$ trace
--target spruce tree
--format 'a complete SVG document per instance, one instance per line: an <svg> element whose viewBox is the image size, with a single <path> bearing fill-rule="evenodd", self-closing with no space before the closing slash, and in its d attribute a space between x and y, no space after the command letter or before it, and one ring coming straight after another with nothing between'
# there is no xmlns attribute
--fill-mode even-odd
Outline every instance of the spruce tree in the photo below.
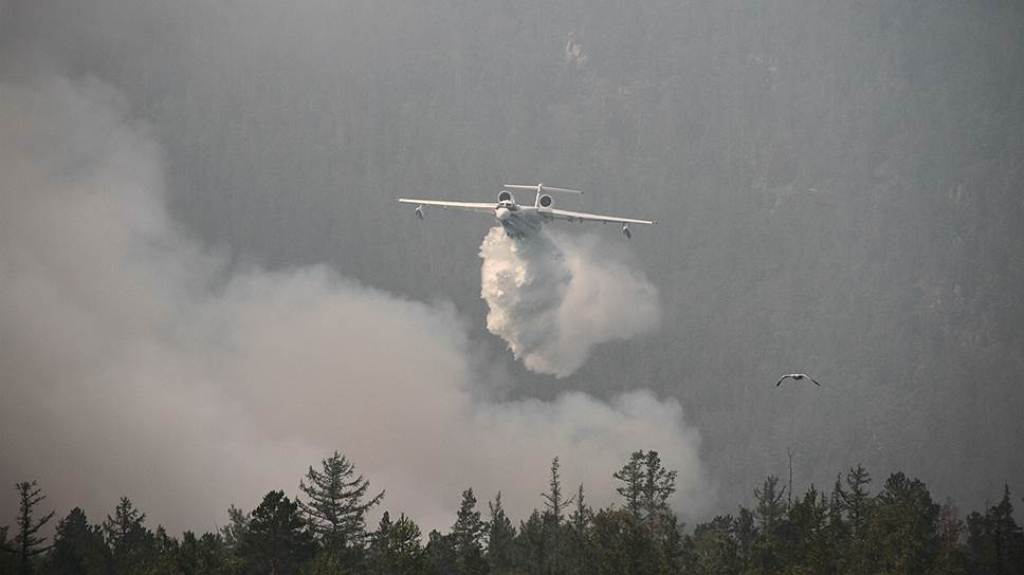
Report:
<svg viewBox="0 0 1024 575"><path fill-rule="evenodd" d="M755 488L754 492L756 504L754 515L758 522L759 536L754 547L754 565L763 572L770 573L779 571L784 542L780 536L780 529L785 518L785 497L786 487L779 489L777 476L769 475L765 480L760 488Z"/></svg>
<svg viewBox="0 0 1024 575"><path fill-rule="evenodd" d="M313 555L314 543L296 503L292 502L282 491L271 491L263 499L259 506L252 512L247 534L243 547L243 556L248 564L258 572L274 575L285 575L296 572L301 565Z"/></svg>
<svg viewBox="0 0 1024 575"><path fill-rule="evenodd" d="M560 466L558 457L554 457L551 466L551 476L549 482L549 491L542 494L545 505L547 515L552 518L556 526L561 523L565 507L572 503L572 498L563 499L562 494L561 482L559 470Z"/></svg>
<svg viewBox="0 0 1024 575"><path fill-rule="evenodd" d="M866 522L868 544L874 555L867 562L875 572L900 573L924 573L930 571L939 547L938 528L939 505L934 503L924 483L919 480L906 477L902 472L896 472L887 479Z"/></svg>
<svg viewBox="0 0 1024 575"><path fill-rule="evenodd" d="M108 515L102 526L105 539L110 550L113 569L116 573L143 572L152 558L153 534L143 525L146 515L136 508L129 498L122 497L115 509L113 516Z"/></svg>
<svg viewBox="0 0 1024 575"><path fill-rule="evenodd" d="M6 575L15 571L15 559L13 543L7 540L9 526L0 526L0 574Z"/></svg>
<svg viewBox="0 0 1024 575"><path fill-rule="evenodd" d="M529 574L542 574L544 567L548 564L550 551L547 547L548 541L546 536L545 521L540 512L535 509L525 521L520 521L519 532L517 542L519 565L523 566Z"/></svg>
<svg viewBox="0 0 1024 575"><path fill-rule="evenodd" d="M1024 534L1013 518L1013 509L1008 486L1004 486L1004 494L999 503L986 509L983 515L977 512L971 513L967 521L967 550L971 572L998 575L1016 575L1024 573Z"/></svg>
<svg viewBox="0 0 1024 575"><path fill-rule="evenodd" d="M623 484L615 489L626 501L626 508L635 518L639 519L641 515L643 484L644 455L642 451L636 451L631 454L629 461L612 476Z"/></svg>
<svg viewBox="0 0 1024 575"><path fill-rule="evenodd" d="M643 479L640 500L640 507L645 521L650 525L655 527L671 514L668 504L669 500L676 490L675 483L677 472L664 469L657 451L648 451L643 457Z"/></svg>
<svg viewBox="0 0 1024 575"><path fill-rule="evenodd" d="M870 474L861 464L849 470L846 477L847 491L840 491L844 506L847 511L850 527L853 532L853 538L861 537L870 503L870 496L868 490L871 480Z"/></svg>
<svg viewBox="0 0 1024 575"><path fill-rule="evenodd" d="M545 507L544 516L544 535L547 542L546 546L549 551L547 565L543 567L545 573L556 573L562 571L562 526L564 510L572 502L572 498L563 498L560 474L559 470L560 466L558 456L552 461L548 492L542 494Z"/></svg>
<svg viewBox="0 0 1024 575"><path fill-rule="evenodd" d="M90 525L85 513L81 509L76 507L69 512L67 516L58 522L53 545L48 561L50 572L71 575L85 575L106 573L109 556L109 550L104 541L101 528L95 525Z"/></svg>
<svg viewBox="0 0 1024 575"><path fill-rule="evenodd" d="M229 524L221 528L220 534L223 538L225 546L230 550L237 549L242 543L248 531L251 518L249 514L231 504L228 509Z"/></svg>
<svg viewBox="0 0 1024 575"><path fill-rule="evenodd" d="M486 572L487 565L483 557L482 541L484 533L484 525L481 519L480 512L476 510L476 499L471 488L467 488L462 495L462 499L456 520L451 531L452 543L454 548L456 572L462 575L470 575Z"/></svg>
<svg viewBox="0 0 1024 575"><path fill-rule="evenodd" d="M731 515L715 516L711 521L699 525L695 528L693 536L693 545L694 565L698 573L731 575L739 573L741 566L737 540L734 535L735 529L735 521Z"/></svg>
<svg viewBox="0 0 1024 575"><path fill-rule="evenodd" d="M592 570L591 563L591 557L588 530L592 522L593 512L585 503L584 488L580 483L575 498L575 508L569 519L571 538L571 545L570 549L572 572L581 574L588 573Z"/></svg>
<svg viewBox="0 0 1024 575"><path fill-rule="evenodd" d="M298 499L298 503L316 539L326 548L338 550L350 547L361 548L366 535L365 516L368 510L380 503L384 495L383 491L364 501L370 482L355 472L355 466L336 451L322 462L320 471L310 467L304 479L300 481L300 489L307 500Z"/></svg>
<svg viewBox="0 0 1024 575"><path fill-rule="evenodd" d="M457 572L456 557L453 541L453 536L450 534L444 535L436 530L432 530L428 536L428 542L425 548L424 553L425 561L427 565L427 572L431 574L442 574L447 575Z"/></svg>
<svg viewBox="0 0 1024 575"><path fill-rule="evenodd" d="M34 518L36 506L46 498L35 481L18 483L15 487L19 495L19 508L15 525L17 529L13 542L13 546L18 559L18 572L23 575L28 575L34 572L34 558L48 550L49 546L44 545L47 538L38 535L39 530L55 515L53 511L38 519Z"/></svg>
<svg viewBox="0 0 1024 575"><path fill-rule="evenodd" d="M368 554L368 564L369 572L375 575L414 575L422 572L425 566L423 551L420 542L421 533L419 527L402 513L397 521L391 522L389 513L385 512L376 531L372 536Z"/></svg>
<svg viewBox="0 0 1024 575"><path fill-rule="evenodd" d="M488 503L490 515L489 520L486 525L487 533L487 560L492 573L503 573L513 568L514 552L514 542L516 531L511 521L504 511L500 492L498 492L494 501Z"/></svg>

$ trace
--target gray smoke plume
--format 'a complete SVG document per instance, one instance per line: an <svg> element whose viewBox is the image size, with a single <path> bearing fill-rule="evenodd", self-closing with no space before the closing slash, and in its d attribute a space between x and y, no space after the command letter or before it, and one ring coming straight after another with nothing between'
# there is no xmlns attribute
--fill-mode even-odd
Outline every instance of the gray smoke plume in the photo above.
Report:
<svg viewBox="0 0 1024 575"><path fill-rule="evenodd" d="M165 209L161 151L145 124L132 120L130 104L113 89L95 81L49 77L0 85L0 486L38 478L58 515L79 504L96 520L105 516L123 494L131 497L153 521L174 529L209 529L222 522L229 503L252 509L267 490L283 488L293 495L304 469L337 448L350 457L377 488L387 489L384 508L408 513L428 529L450 526L461 490L472 485L485 499L502 490L512 512L520 515L539 505L551 457L561 456L566 486L584 483L595 505L615 500L613 473L634 449L656 449L679 474L678 508L692 515L707 505L697 433L684 422L681 405L639 390L604 401L579 393L563 394L552 401L488 399L480 384L491 370L476 357L453 306L422 304L355 283L323 265L277 271L229 265L229 259L196 243L176 225ZM0 525L14 515L14 494L0 491ZM563 296L564 311L580 272L569 249L565 260L573 278Z"/></svg>
<svg viewBox="0 0 1024 575"><path fill-rule="evenodd" d="M530 370L559 377L569 376L583 365L593 347L604 342L628 339L656 328L658 324L658 292L639 271L630 269L609 246L600 244L595 235L578 237L545 229L536 234L517 238L508 237L500 227L494 227L485 238L480 248L482 285L481 294L488 304L487 328L504 339L514 354Z"/></svg>

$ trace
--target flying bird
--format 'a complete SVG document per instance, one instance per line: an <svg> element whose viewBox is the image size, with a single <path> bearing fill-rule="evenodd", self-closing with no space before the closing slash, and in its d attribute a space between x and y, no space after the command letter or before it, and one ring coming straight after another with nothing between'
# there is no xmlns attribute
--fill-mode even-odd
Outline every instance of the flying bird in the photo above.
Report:
<svg viewBox="0 0 1024 575"><path fill-rule="evenodd" d="M799 381L804 379L808 379L816 385L821 386L822 385L809 376L805 374L800 373L784 374L777 382L776 387L780 386L782 382L788 379L792 379L795 381Z"/></svg>

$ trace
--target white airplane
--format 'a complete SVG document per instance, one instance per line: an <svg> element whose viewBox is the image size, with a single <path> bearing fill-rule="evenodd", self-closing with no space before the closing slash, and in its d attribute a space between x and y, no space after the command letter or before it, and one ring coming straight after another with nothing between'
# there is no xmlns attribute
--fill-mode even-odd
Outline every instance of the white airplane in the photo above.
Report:
<svg viewBox="0 0 1024 575"><path fill-rule="evenodd" d="M553 207L553 198L548 192L582 195L583 191L546 186L542 184L532 185L505 185L499 193L496 203L482 202L461 202L399 198L400 203L416 205L415 214L423 220L425 206L434 206L449 209L457 209L476 212L491 213L510 237L522 237L538 231L543 222L557 219L573 222L591 221L620 224L623 235L630 239L629 224L654 224L656 221L608 216L557 209ZM533 205L518 204L513 194L514 191L535 192Z"/></svg>

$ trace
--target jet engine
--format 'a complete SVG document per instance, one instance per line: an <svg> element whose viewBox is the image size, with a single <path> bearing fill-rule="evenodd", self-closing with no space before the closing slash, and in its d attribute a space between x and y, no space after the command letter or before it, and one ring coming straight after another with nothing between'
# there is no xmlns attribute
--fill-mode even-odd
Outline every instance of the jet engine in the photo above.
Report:
<svg viewBox="0 0 1024 575"><path fill-rule="evenodd" d="M552 207L553 203L553 197L547 194L543 194L538 197L537 203L539 207L546 208Z"/></svg>
<svg viewBox="0 0 1024 575"><path fill-rule="evenodd" d="M509 201L515 203L514 197L510 191L506 190L501 190L498 195L498 202L504 202Z"/></svg>

